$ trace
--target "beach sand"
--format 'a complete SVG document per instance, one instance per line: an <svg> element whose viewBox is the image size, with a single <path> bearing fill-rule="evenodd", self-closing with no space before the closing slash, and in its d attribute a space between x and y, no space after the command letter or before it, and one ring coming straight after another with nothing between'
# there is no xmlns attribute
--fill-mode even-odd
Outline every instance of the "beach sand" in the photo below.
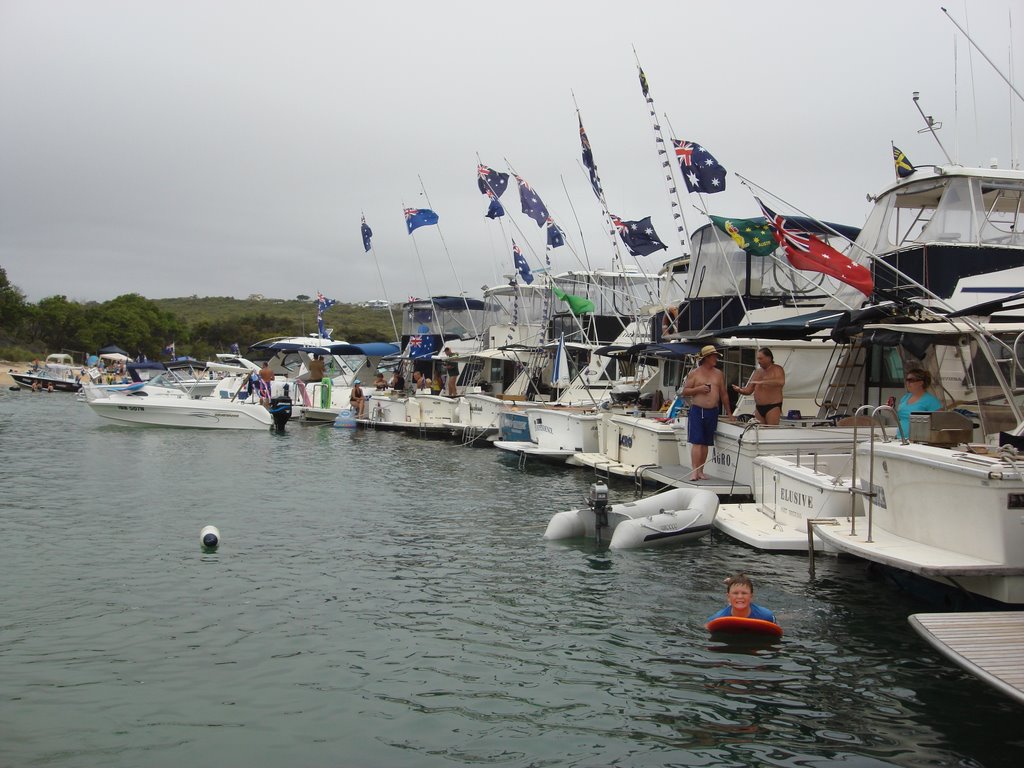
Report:
<svg viewBox="0 0 1024 768"><path fill-rule="evenodd" d="M0 387L7 388L17 385L8 373L12 370L18 373L23 373L27 371L31 368L31 364L25 363L13 363L9 361L0 360Z"/></svg>

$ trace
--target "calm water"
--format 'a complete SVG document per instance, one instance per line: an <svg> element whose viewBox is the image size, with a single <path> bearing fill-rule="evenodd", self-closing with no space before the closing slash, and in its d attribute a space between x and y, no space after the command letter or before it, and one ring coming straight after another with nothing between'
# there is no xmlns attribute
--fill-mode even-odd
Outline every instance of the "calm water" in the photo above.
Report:
<svg viewBox="0 0 1024 768"><path fill-rule="evenodd" d="M577 470L533 466L524 474L494 452L396 435L293 426L283 435L108 427L72 396L4 392L0 392L0 578L5 588L0 621L0 766L691 766L1019 766L1024 755L1020 708L943 661L907 626L907 614L928 609L851 563L822 559L812 584L803 557L763 555L719 536L685 548L614 555L591 544L547 545L540 539L550 513L576 504L593 478ZM758 601L775 609L787 633L781 644L734 648L709 641L702 622L723 603L722 577L745 568L758 585ZM212 522L225 537L216 554L200 551L198 531Z"/></svg>

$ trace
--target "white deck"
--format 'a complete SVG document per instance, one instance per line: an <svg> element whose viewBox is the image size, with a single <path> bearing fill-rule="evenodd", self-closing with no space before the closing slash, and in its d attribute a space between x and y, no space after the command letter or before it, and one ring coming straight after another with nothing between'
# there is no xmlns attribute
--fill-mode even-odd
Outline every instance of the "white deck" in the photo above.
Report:
<svg viewBox="0 0 1024 768"><path fill-rule="evenodd" d="M932 577L951 576L1007 576L1024 574L1024 567L1011 566L953 551L923 544L876 528L872 532L872 541L867 540L867 519L858 516L855 535L850 534L850 518L837 518L838 526L815 526L815 535L842 552L920 575Z"/></svg>
<svg viewBox="0 0 1024 768"><path fill-rule="evenodd" d="M1019 703L1024 705L1024 611L1006 612L976 612L933 614L916 614L909 617L910 624L931 646L948 659Z"/></svg>
<svg viewBox="0 0 1024 768"><path fill-rule="evenodd" d="M758 549L782 552L807 552L808 542L806 531L799 531L791 525L782 524L763 512L757 503L721 504L713 525L733 538ZM815 552L827 549L822 541L815 540L814 544Z"/></svg>

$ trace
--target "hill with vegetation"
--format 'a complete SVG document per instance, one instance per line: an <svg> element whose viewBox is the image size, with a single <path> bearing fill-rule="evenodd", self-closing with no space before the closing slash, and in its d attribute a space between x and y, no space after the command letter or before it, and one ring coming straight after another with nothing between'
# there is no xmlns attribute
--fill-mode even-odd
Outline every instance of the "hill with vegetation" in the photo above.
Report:
<svg viewBox="0 0 1024 768"><path fill-rule="evenodd" d="M235 343L243 350L257 341L278 336L306 335L317 332L316 303L311 297L300 296L290 300L255 297L240 299L228 297L193 297L151 300L136 294L126 294L105 302L74 302L61 295L46 298L34 304L27 302L22 291L9 283L5 270L0 266L0 359L25 362L53 352L70 352L78 362L83 356L109 345L117 345L133 356L144 355L151 359L165 359L164 349L173 342L175 353L208 360L217 352L228 352ZM332 337L353 343L396 340L389 310L339 303L323 312L324 327L334 329ZM399 307L394 307L394 317L400 328Z"/></svg>

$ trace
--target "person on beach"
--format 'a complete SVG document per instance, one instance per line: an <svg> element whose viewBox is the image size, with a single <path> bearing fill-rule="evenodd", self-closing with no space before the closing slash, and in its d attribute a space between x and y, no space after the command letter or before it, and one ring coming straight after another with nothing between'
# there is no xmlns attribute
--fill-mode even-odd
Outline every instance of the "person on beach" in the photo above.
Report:
<svg viewBox="0 0 1024 768"><path fill-rule="evenodd" d="M756 356L758 367L753 373L745 386L732 385L733 390L742 395L753 395L755 404L755 418L759 423L767 425L778 425L782 414L783 390L785 383L785 370L775 362L770 348L764 347L757 351Z"/></svg>
<svg viewBox="0 0 1024 768"><path fill-rule="evenodd" d="M932 375L927 371L920 368L912 368L905 373L905 387L907 391L900 401L896 409L903 435L909 439L911 413L920 412L934 412L942 409L942 403L933 395L928 390L932 382Z"/></svg>
<svg viewBox="0 0 1024 768"><path fill-rule="evenodd" d="M708 618L708 622L718 618L731 616L736 617L758 619L778 624L772 611L752 602L754 591L752 580L742 572L725 579L726 591L728 604L723 608Z"/></svg>
<svg viewBox="0 0 1024 768"><path fill-rule="evenodd" d="M713 445L720 411L723 406L728 407L728 394L723 373L716 366L719 354L714 345L705 345L698 356L698 365L687 377L678 395L692 398L688 414L687 431L687 438L691 445L691 459L692 469L689 481L707 480L708 476L704 472L710 445Z"/></svg>

